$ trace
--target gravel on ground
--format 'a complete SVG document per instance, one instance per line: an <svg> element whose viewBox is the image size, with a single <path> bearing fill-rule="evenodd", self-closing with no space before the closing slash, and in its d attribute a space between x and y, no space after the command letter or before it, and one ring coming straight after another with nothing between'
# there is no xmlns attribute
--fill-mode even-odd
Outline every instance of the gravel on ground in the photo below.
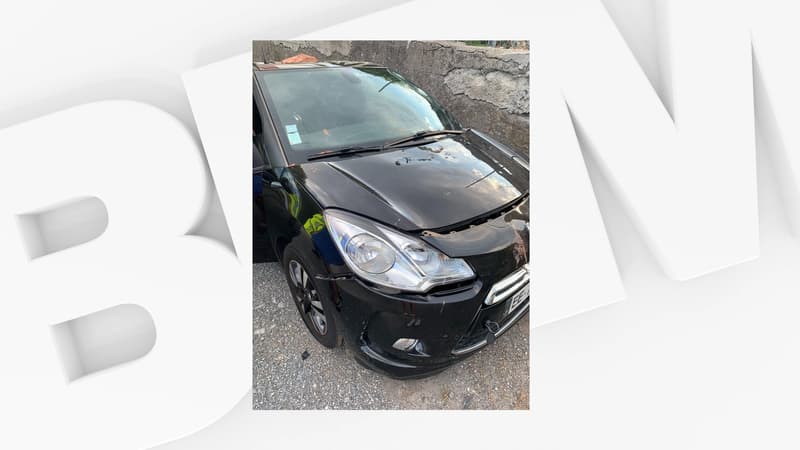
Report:
<svg viewBox="0 0 800 450"><path fill-rule="evenodd" d="M419 380L396 380L364 368L356 363L348 348L328 349L320 345L307 330L291 298L286 280L278 263L253 264L254 299L253 304L253 409L529 409L529 320L527 316L490 346L436 375Z"/></svg>

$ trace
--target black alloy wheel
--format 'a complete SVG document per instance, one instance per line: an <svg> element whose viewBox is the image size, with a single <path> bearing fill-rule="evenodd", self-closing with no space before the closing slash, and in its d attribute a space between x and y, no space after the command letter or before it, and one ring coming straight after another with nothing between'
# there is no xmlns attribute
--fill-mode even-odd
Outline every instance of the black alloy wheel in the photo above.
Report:
<svg viewBox="0 0 800 450"><path fill-rule="evenodd" d="M325 300L322 293L317 289L316 273L308 269L296 250L291 245L284 251L284 269L295 304L307 328L317 341L326 347L333 348L339 345L340 341L331 311L331 302Z"/></svg>

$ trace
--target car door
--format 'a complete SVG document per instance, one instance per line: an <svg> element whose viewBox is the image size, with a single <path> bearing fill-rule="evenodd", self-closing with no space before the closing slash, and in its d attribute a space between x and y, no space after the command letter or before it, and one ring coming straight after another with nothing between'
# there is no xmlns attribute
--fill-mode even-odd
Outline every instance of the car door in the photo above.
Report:
<svg viewBox="0 0 800 450"><path fill-rule="evenodd" d="M252 130L253 140L252 150L253 154L253 263L277 261L273 245L273 237L269 232L270 222L274 220L276 200L272 198L277 194L271 186L271 182L276 180L273 172L273 168L267 149L267 140L264 135L265 127L263 116L254 97L253 102L253 126Z"/></svg>
<svg viewBox="0 0 800 450"><path fill-rule="evenodd" d="M286 160L280 148L280 143L270 118L266 104L260 94L258 85L254 82L253 117L254 190L253 231L254 262L279 261L282 248L296 235L300 227L295 217L298 204L297 190L291 178L287 178Z"/></svg>

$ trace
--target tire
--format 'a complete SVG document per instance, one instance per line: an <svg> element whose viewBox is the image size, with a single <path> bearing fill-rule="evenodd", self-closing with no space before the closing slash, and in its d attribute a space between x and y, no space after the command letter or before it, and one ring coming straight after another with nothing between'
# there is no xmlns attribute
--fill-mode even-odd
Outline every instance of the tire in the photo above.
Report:
<svg viewBox="0 0 800 450"><path fill-rule="evenodd" d="M316 288L320 281L315 278L319 274L296 249L294 245L290 244L284 249L282 261L284 271L294 303L300 315L308 330L319 343L328 348L334 348L340 345L342 340L338 334L335 323L335 319L332 312L333 302L323 296L325 295Z"/></svg>

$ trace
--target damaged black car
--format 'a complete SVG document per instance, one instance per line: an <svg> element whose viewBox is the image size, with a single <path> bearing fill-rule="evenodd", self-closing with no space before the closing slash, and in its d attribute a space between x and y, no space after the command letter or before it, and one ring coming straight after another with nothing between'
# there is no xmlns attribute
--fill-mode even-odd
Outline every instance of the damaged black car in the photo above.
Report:
<svg viewBox="0 0 800 450"><path fill-rule="evenodd" d="M515 151L479 131L462 127L437 101L400 75L376 64L353 62L284 64L253 64L253 193L254 261L280 261L299 313L311 334L325 347L349 344L361 364L396 378L410 378L431 375L489 345L523 317L530 305L529 176L528 161Z"/></svg>

